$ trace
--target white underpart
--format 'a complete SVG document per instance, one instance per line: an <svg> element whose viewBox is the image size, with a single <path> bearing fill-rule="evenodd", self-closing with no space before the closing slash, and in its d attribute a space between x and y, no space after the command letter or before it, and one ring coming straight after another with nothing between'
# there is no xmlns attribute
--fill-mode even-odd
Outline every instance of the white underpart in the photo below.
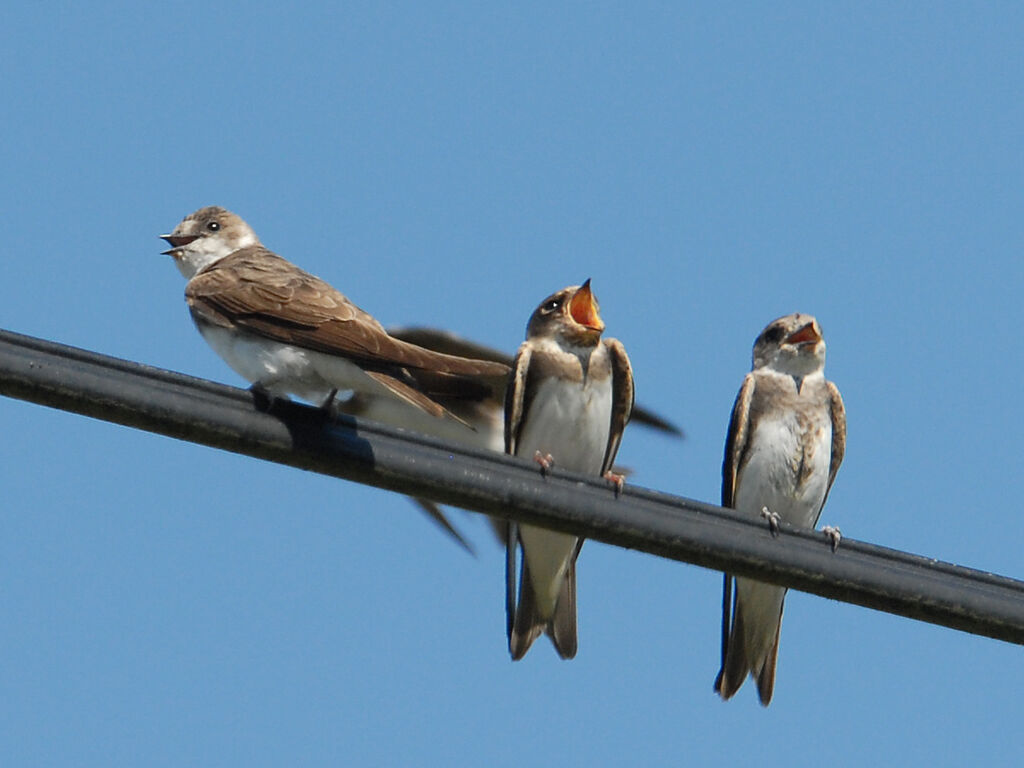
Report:
<svg viewBox="0 0 1024 768"><path fill-rule="evenodd" d="M544 381L538 389L527 414L517 447L517 455L529 458L534 456L536 451L551 455L557 467L595 475L600 474L609 438L612 401L612 377L608 376L598 383L588 379L582 384L552 378ZM522 525L520 533L525 558L528 562L540 617L546 620L551 618L572 555L577 545L577 537L530 526Z"/></svg>
<svg viewBox="0 0 1024 768"><path fill-rule="evenodd" d="M198 327L204 338L234 371L251 383L258 384L271 394L281 398L293 395L321 406L333 389L350 390L391 397L389 391L370 377L356 364L346 359L246 334L241 334L222 328L205 324Z"/></svg>
<svg viewBox="0 0 1024 768"><path fill-rule="evenodd" d="M735 509L759 516L763 507L779 515L781 520L796 526L814 527L826 493L831 455L831 420L826 418L816 436L811 463L811 476L803 486L797 488L791 457L799 454L800 446L797 419L793 411L788 410L775 419L766 414L762 416L749 442L750 457L737 480ZM736 578L737 598L743 605L747 655L756 670L772 645L786 589L742 578ZM805 386L815 377L824 378L820 371L805 378Z"/></svg>

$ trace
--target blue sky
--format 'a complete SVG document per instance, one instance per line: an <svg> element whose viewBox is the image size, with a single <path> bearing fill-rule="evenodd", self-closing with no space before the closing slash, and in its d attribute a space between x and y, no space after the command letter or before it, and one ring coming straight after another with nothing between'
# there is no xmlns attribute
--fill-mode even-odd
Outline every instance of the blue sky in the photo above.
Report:
<svg viewBox="0 0 1024 768"><path fill-rule="evenodd" d="M0 327L241 386L193 329L182 298L183 282L156 237L200 205L223 204L246 218L268 246L332 283L383 322L439 325L511 351L521 341L528 313L548 293L591 276L609 330L631 353L639 400L686 427L684 442L630 427L619 454L639 485L715 502L726 422L758 331L774 317L797 310L817 315L829 344L828 373L844 394L850 423L847 456L821 520L845 535L1019 577L1024 523L1013 495L1020 455L1024 174L1024 13L1011 4L784 4L656 3L507 6L443 3L94 4L8 7L1 29L0 227L5 235ZM792 592L787 601L775 701L763 711L749 682L728 704L711 693L718 660L719 574L590 542L579 563L580 655L562 663L543 639L515 665L505 649L501 555L476 515L452 513L479 548L474 559L450 543L400 496L0 398L0 749L7 765L309 765L738 764L1017 764L1024 655L1011 645Z"/></svg>

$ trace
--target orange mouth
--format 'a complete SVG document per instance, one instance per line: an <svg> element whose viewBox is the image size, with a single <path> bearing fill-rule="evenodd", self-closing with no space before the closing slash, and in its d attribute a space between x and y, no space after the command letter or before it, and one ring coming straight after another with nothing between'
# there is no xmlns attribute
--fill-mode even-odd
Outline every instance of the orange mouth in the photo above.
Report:
<svg viewBox="0 0 1024 768"><path fill-rule="evenodd" d="M816 343L821 340L821 336L815 327L814 323L808 323L787 337L785 341L790 344L795 344L799 343L812 342Z"/></svg>
<svg viewBox="0 0 1024 768"><path fill-rule="evenodd" d="M590 279L588 279L578 291L574 294L569 303L569 312L573 320L591 330L600 332L606 327L600 317L597 305L590 287Z"/></svg>

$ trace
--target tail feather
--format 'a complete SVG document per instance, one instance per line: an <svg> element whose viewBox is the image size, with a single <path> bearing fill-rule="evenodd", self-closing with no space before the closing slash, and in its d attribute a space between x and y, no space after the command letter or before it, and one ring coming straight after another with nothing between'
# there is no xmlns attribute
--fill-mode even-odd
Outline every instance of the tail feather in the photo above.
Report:
<svg viewBox="0 0 1024 768"><path fill-rule="evenodd" d="M368 370L364 372L400 399L412 405L437 418L448 417L462 424L471 430L476 431L473 426L423 393L406 383L391 375L381 372Z"/></svg>
<svg viewBox="0 0 1024 768"><path fill-rule="evenodd" d="M577 635L576 582L575 556L570 561L559 595L554 613L546 629L547 633L561 658L570 660L576 656L578 644Z"/></svg>
<svg viewBox="0 0 1024 768"><path fill-rule="evenodd" d="M527 652L536 638L543 632L545 625L538 612L533 588L530 579L528 566L524 557L520 574L519 596L511 630L509 634L509 649L513 660L520 660Z"/></svg>
<svg viewBox="0 0 1024 768"><path fill-rule="evenodd" d="M748 635L742 603L737 598L733 604L732 626L723 654L722 666L715 681L714 688L724 700L728 700L739 690L749 673L756 681L760 703L765 707L770 704L773 695L777 664L782 617L781 606L770 646L765 650L762 658L751 658L748 654L750 650L747 645L753 640Z"/></svg>
<svg viewBox="0 0 1024 768"><path fill-rule="evenodd" d="M729 635L728 642L721 669L715 683L715 689L725 701L731 698L741 687L750 669L750 665L746 655L746 645L744 641L744 622L740 604L735 604L734 609L732 627Z"/></svg>
<svg viewBox="0 0 1024 768"><path fill-rule="evenodd" d="M782 615L780 611L779 619L775 631L774 640L756 677L758 691L760 703L767 707L772 699L775 681L781 628Z"/></svg>
<svg viewBox="0 0 1024 768"><path fill-rule="evenodd" d="M576 554L569 563L552 616L547 621L540 616L529 570L525 556L522 563L519 584L519 597L509 635L509 649L513 660L522 659L541 632L548 635L560 657L564 659L575 658L578 646L576 596Z"/></svg>

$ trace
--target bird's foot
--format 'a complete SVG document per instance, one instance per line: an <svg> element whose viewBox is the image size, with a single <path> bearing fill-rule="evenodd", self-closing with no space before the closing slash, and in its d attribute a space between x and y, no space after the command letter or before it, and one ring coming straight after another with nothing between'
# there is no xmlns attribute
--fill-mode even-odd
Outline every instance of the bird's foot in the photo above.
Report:
<svg viewBox="0 0 1024 768"><path fill-rule="evenodd" d="M603 476L605 480L606 480L613 484L615 491L615 497L618 498L622 493L626 477L626 475L613 472L612 470L608 470Z"/></svg>
<svg viewBox="0 0 1024 768"><path fill-rule="evenodd" d="M542 454L539 450L535 452L533 459L536 463L540 465L541 473L545 478L554 465L554 459L550 453L546 454Z"/></svg>
<svg viewBox="0 0 1024 768"><path fill-rule="evenodd" d="M840 543L842 536L839 527L833 526L824 526L821 531L829 541L832 552L836 552Z"/></svg>
<svg viewBox="0 0 1024 768"><path fill-rule="evenodd" d="M781 518L779 514L769 510L767 506L763 506L761 512L761 517L767 521L771 535L776 538L779 534Z"/></svg>

